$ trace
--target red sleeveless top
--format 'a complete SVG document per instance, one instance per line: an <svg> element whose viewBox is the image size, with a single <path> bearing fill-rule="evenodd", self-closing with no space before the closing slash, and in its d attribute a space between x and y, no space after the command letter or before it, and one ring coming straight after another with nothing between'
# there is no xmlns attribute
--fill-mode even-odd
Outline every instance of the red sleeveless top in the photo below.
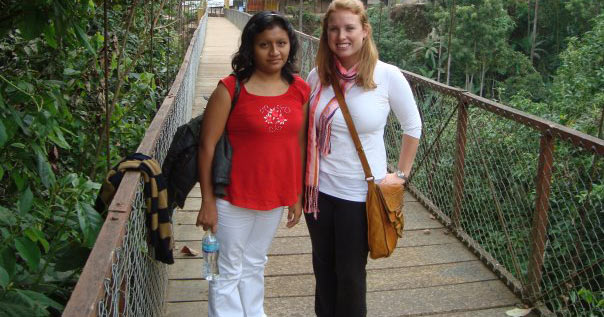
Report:
<svg viewBox="0 0 604 317"><path fill-rule="evenodd" d="M310 88L301 77L296 76L286 93L278 96L258 96L248 93L243 84L240 85L240 94L237 102L227 121L226 132L233 148L231 183L226 189L227 194L224 198L232 204L239 207L257 210L269 210L282 206L293 205L302 191L302 166L299 139L299 131L303 128L303 106L309 100ZM235 76L228 76L221 80L233 98L235 86Z"/></svg>

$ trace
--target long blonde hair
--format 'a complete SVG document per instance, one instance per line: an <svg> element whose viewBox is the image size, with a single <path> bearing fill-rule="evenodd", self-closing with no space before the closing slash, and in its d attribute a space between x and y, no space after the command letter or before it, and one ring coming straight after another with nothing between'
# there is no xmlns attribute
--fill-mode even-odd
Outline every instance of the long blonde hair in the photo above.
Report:
<svg viewBox="0 0 604 317"><path fill-rule="evenodd" d="M377 87L373 79L374 70L378 60L378 52L372 37L372 28L369 22L368 16L362 2L358 0L333 0L330 4L323 19L322 28L316 60L317 69L320 81L323 86L329 86L331 83L332 70L336 68L333 64L333 54L329 48L327 40L328 24L329 17L332 13L338 10L347 10L360 17L361 26L367 31L367 35L360 50L360 56L358 72L356 83L361 86L366 90L373 89Z"/></svg>

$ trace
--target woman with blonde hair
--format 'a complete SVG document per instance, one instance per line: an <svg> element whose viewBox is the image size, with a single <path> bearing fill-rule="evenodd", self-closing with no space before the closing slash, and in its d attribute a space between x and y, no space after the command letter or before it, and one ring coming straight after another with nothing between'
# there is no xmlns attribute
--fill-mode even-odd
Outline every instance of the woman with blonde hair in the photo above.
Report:
<svg viewBox="0 0 604 317"><path fill-rule="evenodd" d="M421 120L410 86L398 68L378 60L378 53L372 38L372 29L362 2L355 0L333 0L330 5L323 20L323 28L316 60L316 68L312 70L307 79L311 89L305 185L305 216L312 243L313 265L316 280L315 301L315 311L318 316L366 316L366 269L368 250L365 203L367 186L362 166L331 83L334 78L339 84L376 182L405 184L413 163L421 134ZM388 114L392 109L404 131L396 173L386 173L386 154L383 136Z"/></svg>

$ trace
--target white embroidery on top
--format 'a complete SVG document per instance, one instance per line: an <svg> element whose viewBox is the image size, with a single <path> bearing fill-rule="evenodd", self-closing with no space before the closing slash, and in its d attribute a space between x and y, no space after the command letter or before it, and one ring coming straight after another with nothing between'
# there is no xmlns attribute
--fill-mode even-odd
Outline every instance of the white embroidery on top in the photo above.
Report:
<svg viewBox="0 0 604 317"><path fill-rule="evenodd" d="M273 133L281 130L286 124L288 120L285 116L291 112L290 106L283 106L277 105L273 107L267 106L269 105L265 105L260 108L261 115L262 114L267 128L269 132Z"/></svg>

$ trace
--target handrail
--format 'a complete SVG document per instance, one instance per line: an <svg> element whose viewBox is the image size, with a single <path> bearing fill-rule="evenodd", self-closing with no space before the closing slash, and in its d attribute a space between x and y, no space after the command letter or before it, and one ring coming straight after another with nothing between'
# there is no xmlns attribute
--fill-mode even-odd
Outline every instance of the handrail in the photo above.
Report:
<svg viewBox="0 0 604 317"><path fill-rule="evenodd" d="M593 151L600 155L604 155L604 140L592 136L542 118L473 94L462 89L449 86L405 70L400 70L410 82L426 86L452 96L459 97L465 102L484 109L498 115L515 121L541 132L548 132L563 139L568 139L576 145L584 148L589 151Z"/></svg>
<svg viewBox="0 0 604 317"><path fill-rule="evenodd" d="M144 215L139 172L127 172L124 177L112 201L105 221L79 279L63 313L63 316L75 316L120 315L127 311L146 312L142 315L161 315L164 295L167 284L166 265L158 263L146 252L140 252L146 248L146 237L144 225ZM177 127L190 119L195 90L194 80L198 69L199 58L205 37L207 13L201 19L189 45L181 66L168 94L146 132L136 151L153 157L161 163L164 158L172 137ZM161 279L159 287L159 294L153 294L152 306L143 308L139 307L127 307L150 299L139 299L135 297L141 294L129 295L128 285L143 289L150 285L140 285L148 276L136 276L135 273L148 274L153 272ZM144 257L149 270L145 272L132 272L127 268L117 267L128 261L131 254L123 254L127 246L136 249L138 256ZM142 228L134 228L133 217L142 218ZM140 230L137 237L129 236L128 228ZM110 296L105 293L111 288L117 293ZM141 244L126 246L125 243ZM105 305L99 305L106 300ZM133 241L126 241L127 237Z"/></svg>

